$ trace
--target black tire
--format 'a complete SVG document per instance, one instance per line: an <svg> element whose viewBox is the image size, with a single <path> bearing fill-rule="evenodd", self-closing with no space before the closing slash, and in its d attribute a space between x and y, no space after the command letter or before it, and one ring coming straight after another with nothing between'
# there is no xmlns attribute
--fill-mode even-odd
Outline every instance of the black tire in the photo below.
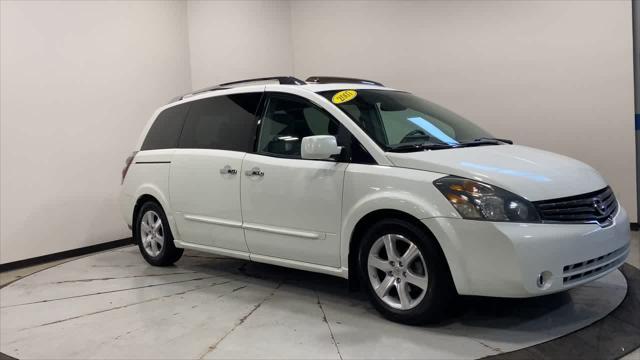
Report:
<svg viewBox="0 0 640 360"><path fill-rule="evenodd" d="M360 244L358 256L358 268L361 283L364 287L373 306L387 319L404 324L414 325L437 322L444 317L448 306L456 295L447 263L435 239L422 228L411 222L398 219L385 219L374 224L364 235ZM422 255L426 264L428 283L426 292L423 298L412 308L405 310L395 308L387 304L376 294L368 272L368 259L369 253L376 240L387 234L397 234L402 236L414 243Z"/></svg>
<svg viewBox="0 0 640 360"><path fill-rule="evenodd" d="M135 217L133 229L133 239L137 244L142 255L148 263L154 266L170 266L180 259L184 250L179 248L176 248L173 241L174 239L165 214L161 206L157 203L152 201L148 201L141 206ZM148 252L143 243L141 229L144 215L151 212L157 214L162 223L162 234L164 239L162 247L159 250L158 254L154 256Z"/></svg>

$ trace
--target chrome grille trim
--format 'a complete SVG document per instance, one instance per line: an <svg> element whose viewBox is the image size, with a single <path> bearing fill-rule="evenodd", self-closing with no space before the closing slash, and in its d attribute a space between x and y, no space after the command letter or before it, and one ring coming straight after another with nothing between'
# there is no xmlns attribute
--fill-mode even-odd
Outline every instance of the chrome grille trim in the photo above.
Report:
<svg viewBox="0 0 640 360"><path fill-rule="evenodd" d="M563 269L563 285L569 285L580 281L584 281L596 277L610 269L619 267L624 261L629 251L629 244L623 247L601 256L570 265L565 265Z"/></svg>
<svg viewBox="0 0 640 360"><path fill-rule="evenodd" d="M613 218L616 214L618 209L618 203L613 192L609 187L590 193L569 197L557 199L539 201L533 202L538 210L542 222L577 223L597 223L603 226L607 226L611 224Z"/></svg>

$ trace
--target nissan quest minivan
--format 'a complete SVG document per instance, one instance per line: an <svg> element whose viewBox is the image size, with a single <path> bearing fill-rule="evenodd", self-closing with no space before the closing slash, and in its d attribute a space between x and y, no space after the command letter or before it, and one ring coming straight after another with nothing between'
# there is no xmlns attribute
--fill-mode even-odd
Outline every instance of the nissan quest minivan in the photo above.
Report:
<svg viewBox="0 0 640 360"><path fill-rule="evenodd" d="M411 324L435 321L456 294L502 297L531 297L563 291L599 278L621 266L629 253L630 227L626 213L601 175L589 166L574 159L496 138L480 127L446 109L407 92L394 90L374 81L329 77L312 77L304 81L291 77L273 77L228 83L187 94L158 109L145 128L134 153L127 160L122 175L121 210L146 261L155 266L173 265L187 249L339 276L365 289L374 307L390 320Z"/></svg>

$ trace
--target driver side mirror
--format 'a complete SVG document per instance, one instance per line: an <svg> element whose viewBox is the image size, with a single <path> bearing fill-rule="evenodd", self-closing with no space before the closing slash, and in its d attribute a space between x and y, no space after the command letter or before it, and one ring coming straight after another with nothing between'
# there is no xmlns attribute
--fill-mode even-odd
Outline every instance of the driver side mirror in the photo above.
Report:
<svg viewBox="0 0 640 360"><path fill-rule="evenodd" d="M336 138L330 135L316 135L314 136L308 136L303 138L301 144L301 157L304 159L322 160L329 159L332 155L337 155L341 153L342 147L338 146Z"/></svg>

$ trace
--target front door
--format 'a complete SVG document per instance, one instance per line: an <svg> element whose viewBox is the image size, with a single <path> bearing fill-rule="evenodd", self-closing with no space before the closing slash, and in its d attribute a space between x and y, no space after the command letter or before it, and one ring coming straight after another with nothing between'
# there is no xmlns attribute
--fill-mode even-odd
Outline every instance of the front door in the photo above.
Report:
<svg viewBox="0 0 640 360"><path fill-rule="evenodd" d="M169 183L170 193L170 200L179 234L176 238L184 242L222 249L244 252L248 251L244 237L240 199L241 165L247 151L252 150L256 127L255 112L263 92L216 96L192 102L182 132L179 145L172 160Z"/></svg>
<svg viewBox="0 0 640 360"><path fill-rule="evenodd" d="M256 152L245 156L242 165L241 197L245 236L251 254L334 267L340 267L340 240L341 208L344 174L348 164L332 160L306 160L299 157L302 137L314 135L337 135L339 123L323 110L302 97L280 93L268 93L260 127Z"/></svg>

